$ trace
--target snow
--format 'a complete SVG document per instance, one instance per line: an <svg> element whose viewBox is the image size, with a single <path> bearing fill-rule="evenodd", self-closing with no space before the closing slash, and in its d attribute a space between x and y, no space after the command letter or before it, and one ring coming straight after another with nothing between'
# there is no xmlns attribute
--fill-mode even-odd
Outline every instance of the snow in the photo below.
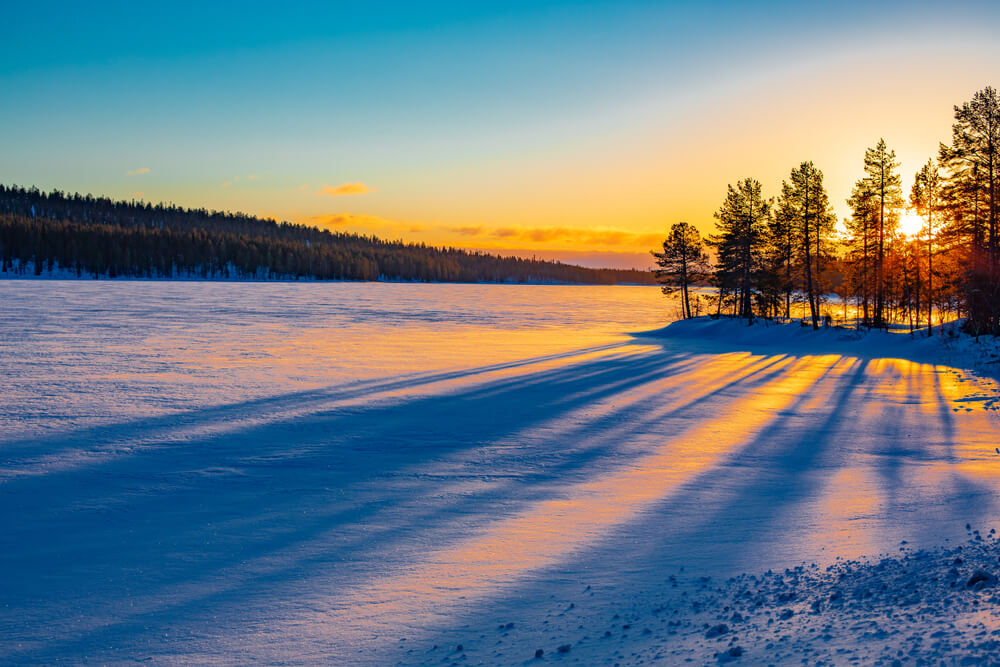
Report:
<svg viewBox="0 0 1000 667"><path fill-rule="evenodd" d="M999 599L989 580L967 587L977 570L1000 574L994 527L1000 528L1000 461L992 341L826 330L701 319L664 326L664 301L655 288L5 281L0 336L0 526L0 662L372 664L733 663L975 661L996 653Z"/></svg>

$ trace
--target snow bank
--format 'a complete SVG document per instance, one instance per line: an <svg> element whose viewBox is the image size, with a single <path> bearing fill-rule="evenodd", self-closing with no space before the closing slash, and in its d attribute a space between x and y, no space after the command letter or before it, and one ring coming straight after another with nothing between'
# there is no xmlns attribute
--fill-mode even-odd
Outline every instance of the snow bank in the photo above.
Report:
<svg viewBox="0 0 1000 667"><path fill-rule="evenodd" d="M960 322L952 322L934 327L933 336L927 337L925 328L912 335L909 331L858 330L840 327L821 327L818 331L798 323L785 324L759 320L748 326L744 319L699 317L675 322L661 329L632 334L641 338L677 339L717 348L779 352L795 356L835 354L866 359L877 358L903 359L923 363L940 364L974 371L980 374L995 377L1000 369L1000 339L988 336L976 338L960 332Z"/></svg>

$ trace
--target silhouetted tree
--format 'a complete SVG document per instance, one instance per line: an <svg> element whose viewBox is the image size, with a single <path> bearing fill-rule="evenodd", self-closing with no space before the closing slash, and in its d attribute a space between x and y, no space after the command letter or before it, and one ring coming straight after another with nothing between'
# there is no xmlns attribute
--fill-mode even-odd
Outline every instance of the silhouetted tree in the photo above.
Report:
<svg viewBox="0 0 1000 667"><path fill-rule="evenodd" d="M865 177L856 183L856 188L864 190L866 198L870 196L875 216L875 284L873 325L877 327L885 327L887 322L884 314L886 298L885 291L885 257L887 245L894 236L898 225L899 213L903 203L900 177L897 171L899 165L894 152L887 147L884 140L880 139L875 147L867 149L864 160Z"/></svg>
<svg viewBox="0 0 1000 667"><path fill-rule="evenodd" d="M820 278L823 272L823 259L832 249L832 236L835 220L823 182L823 173L811 162L803 162L799 167L792 170L789 181L784 182L776 208L776 216L789 226L788 232L792 238L791 250L802 269L802 285L809 305L813 328L819 328L821 291Z"/></svg>
<svg viewBox="0 0 1000 667"><path fill-rule="evenodd" d="M951 145L940 145L939 159L946 172L942 194L949 216L949 235L964 246L966 273L964 280L965 305L968 315L968 328L974 333L1000 334L1000 242L998 226L1000 222L1000 126L1000 99L992 86L974 94L972 100L954 108Z"/></svg>
<svg viewBox="0 0 1000 667"><path fill-rule="evenodd" d="M752 322L754 318L753 298L757 290L759 273L763 265L763 253L766 245L771 204L763 199L761 183L751 178L745 178L735 186L730 185L725 200L716 215L718 234L711 237L709 243L717 249L716 281L720 289L720 300L723 292L731 291L736 293L735 314Z"/></svg>
<svg viewBox="0 0 1000 667"><path fill-rule="evenodd" d="M689 294L689 286L706 275L709 269L707 257L699 231L687 222L679 222L672 225L669 234L663 243L663 252L652 252L659 268L654 271L657 280L662 286L662 293L668 295L681 291L683 318L692 318Z"/></svg>
<svg viewBox="0 0 1000 667"><path fill-rule="evenodd" d="M940 208L940 187L938 169L934 160L930 159L915 175L910 197L911 203L918 215L922 216L925 221L924 231L926 240L926 255L927 263L925 299L927 308L928 336L932 336L934 296L934 270L933 266L935 234L934 227L934 219ZM920 326L919 306L916 326Z"/></svg>
<svg viewBox="0 0 1000 667"><path fill-rule="evenodd" d="M769 223L767 251L767 269L770 274L776 301L781 301L783 316L787 318L791 317L791 301L796 288L795 269L798 245L794 231L794 211L789 204L789 199L780 196Z"/></svg>
<svg viewBox="0 0 1000 667"><path fill-rule="evenodd" d="M871 306L874 299L874 275L875 239L877 238L878 212L873 194L862 179L855 184L851 197L846 201L852 210L852 217L845 221L848 234L846 241L847 261L849 280L861 311L863 326L871 327Z"/></svg>

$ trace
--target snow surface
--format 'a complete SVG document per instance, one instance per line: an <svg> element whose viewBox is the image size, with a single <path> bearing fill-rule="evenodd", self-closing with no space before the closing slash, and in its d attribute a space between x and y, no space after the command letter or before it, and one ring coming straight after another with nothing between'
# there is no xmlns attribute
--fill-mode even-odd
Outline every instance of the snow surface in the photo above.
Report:
<svg viewBox="0 0 1000 667"><path fill-rule="evenodd" d="M855 332L697 320L663 327L662 298L654 288L379 285L156 284L9 281L2 288L0 413L0 662L368 664L499 664L798 663L987 662L997 654L999 550L992 529L1000 523L1000 459L992 342Z"/></svg>

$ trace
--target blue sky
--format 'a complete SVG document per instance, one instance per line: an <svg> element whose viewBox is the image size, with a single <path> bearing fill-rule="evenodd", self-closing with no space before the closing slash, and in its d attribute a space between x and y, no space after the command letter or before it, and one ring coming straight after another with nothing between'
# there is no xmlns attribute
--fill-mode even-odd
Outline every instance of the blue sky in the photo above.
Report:
<svg viewBox="0 0 1000 667"><path fill-rule="evenodd" d="M850 189L849 160L882 135L913 163L948 136L949 108L995 80L1000 6L988 2L938 3L505 3L242 5L101 3L99 8L75 3L19 3L6 9L0 32L0 82L6 102L0 106L0 181L250 212L414 240L564 253L636 253L665 226L683 217L707 230L727 182L753 174L775 193L784 174L801 159L815 159L827 172L831 196L839 203ZM857 145L844 130L807 132L799 126L807 115L819 126L850 121L857 130ZM365 183L365 193L333 197L320 192L345 183ZM926 107L919 105L918 86L925 86Z"/></svg>

